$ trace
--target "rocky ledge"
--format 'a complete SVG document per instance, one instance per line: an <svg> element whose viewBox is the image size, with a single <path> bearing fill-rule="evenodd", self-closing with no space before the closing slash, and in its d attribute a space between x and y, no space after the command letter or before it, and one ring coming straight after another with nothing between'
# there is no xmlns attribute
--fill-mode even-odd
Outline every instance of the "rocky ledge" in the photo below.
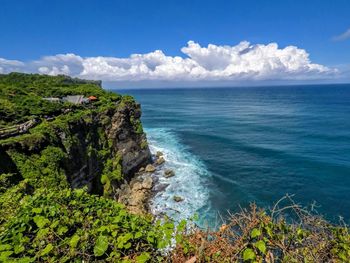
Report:
<svg viewBox="0 0 350 263"><path fill-rule="evenodd" d="M152 194L153 180L151 175L146 173L139 173L128 183L123 184L118 191L116 197L117 201L124 204L131 213L138 214L145 214L149 213L149 200Z"/></svg>
<svg viewBox="0 0 350 263"><path fill-rule="evenodd" d="M115 196L117 201L125 205L128 210L132 213L137 214L143 214L143 215L151 213L149 205L150 203L150 199L156 192L161 191L154 188L156 179L154 175L156 171L160 170L165 162L165 158L163 156L159 151L153 158L153 162L145 167L141 167L139 171L133 177L130 182L125 181L123 185L118 189ZM175 175L173 171L169 170L165 170L168 172L171 171L171 176Z"/></svg>

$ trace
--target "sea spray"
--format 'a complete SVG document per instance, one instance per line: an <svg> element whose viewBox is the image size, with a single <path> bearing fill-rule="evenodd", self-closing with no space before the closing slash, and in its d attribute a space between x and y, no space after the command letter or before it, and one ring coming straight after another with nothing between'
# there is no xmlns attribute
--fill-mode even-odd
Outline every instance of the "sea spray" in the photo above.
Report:
<svg viewBox="0 0 350 263"><path fill-rule="evenodd" d="M205 186L210 175L204 164L183 145L172 131L162 128L152 128L146 130L148 140L152 155L159 151L162 152L166 161L161 168L153 175L158 178L155 188L159 189L151 201L150 205L152 213L158 216L165 214L176 221L183 219L188 219L192 217L200 210L206 210L210 208L209 199L209 189ZM169 168L175 172L175 176L168 178L164 177L164 171ZM174 201L174 196L182 197L183 201L179 202Z"/></svg>

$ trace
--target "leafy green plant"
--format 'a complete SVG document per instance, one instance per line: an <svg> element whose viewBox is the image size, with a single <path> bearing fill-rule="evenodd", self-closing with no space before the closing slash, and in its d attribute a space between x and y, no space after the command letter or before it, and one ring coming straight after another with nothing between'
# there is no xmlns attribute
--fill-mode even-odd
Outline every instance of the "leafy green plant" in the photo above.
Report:
<svg viewBox="0 0 350 263"><path fill-rule="evenodd" d="M114 201L101 197L90 195L82 189L78 190L66 189L59 191L40 189L24 202L14 216L4 225L4 230L0 235L0 241L1 259L6 260L12 260L26 257L33 261L55 261L66 262L78 258L90 261L94 259L102 259L112 261L119 261L125 257L138 262L146 262L151 258L161 257L158 248L164 248L170 244L174 227L173 223L153 223L151 217L142 217L129 214L122 205L118 204Z"/></svg>

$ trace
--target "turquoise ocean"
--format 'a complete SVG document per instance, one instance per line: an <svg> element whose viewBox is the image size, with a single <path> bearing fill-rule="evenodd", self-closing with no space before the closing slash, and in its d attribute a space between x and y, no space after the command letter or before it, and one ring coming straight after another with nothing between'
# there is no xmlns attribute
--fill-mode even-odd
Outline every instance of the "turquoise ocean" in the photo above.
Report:
<svg viewBox="0 0 350 263"><path fill-rule="evenodd" d="M329 219L335 221L342 215L350 223L350 85L306 85L300 86L247 87L217 88L200 88L116 90L121 93L133 95L142 106L142 120L152 152L162 151L167 161L164 168L174 169L176 175L168 180L162 176L163 171L158 171L157 193L152 200L151 207L155 214L166 214L176 219L187 218L198 212L202 221L211 225L218 221L218 214L225 216L228 211L234 212L252 202L267 208L286 194L294 194L295 201L306 206L316 201L317 211ZM173 200L174 195L181 196L185 201L177 203Z"/></svg>

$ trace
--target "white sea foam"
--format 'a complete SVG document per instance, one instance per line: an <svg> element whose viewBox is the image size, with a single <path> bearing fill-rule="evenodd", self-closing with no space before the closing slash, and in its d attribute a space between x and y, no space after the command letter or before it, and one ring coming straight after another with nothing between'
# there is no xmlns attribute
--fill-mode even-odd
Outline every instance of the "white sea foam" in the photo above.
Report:
<svg viewBox="0 0 350 263"><path fill-rule="evenodd" d="M151 128L153 129L146 129L146 131L150 149L153 155L158 151L162 152L166 161L164 165L154 174L157 178L156 188L160 189L151 201L151 210L156 215L160 215L165 214L175 220L187 219L193 216L199 210L209 207L209 192L206 183L210 175L204 164L195 156L189 152L187 148L181 144L175 134L169 130L165 129ZM164 169L171 169L175 172L175 176L168 178L164 177ZM184 199L181 203L174 201L174 196L179 196ZM165 185L169 185L164 189Z"/></svg>

